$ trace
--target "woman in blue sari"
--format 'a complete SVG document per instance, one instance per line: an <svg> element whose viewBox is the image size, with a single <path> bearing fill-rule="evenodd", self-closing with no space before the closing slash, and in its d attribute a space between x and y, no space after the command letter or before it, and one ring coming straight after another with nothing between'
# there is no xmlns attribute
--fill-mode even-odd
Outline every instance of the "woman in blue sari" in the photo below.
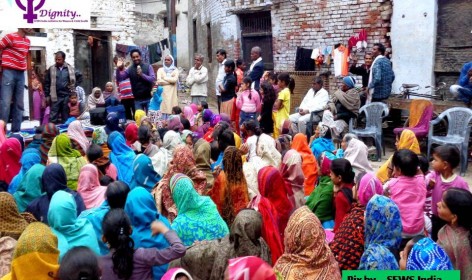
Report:
<svg viewBox="0 0 472 280"><path fill-rule="evenodd" d="M143 187L150 192L154 187L160 180L161 178L158 173L154 169L151 159L145 154L139 154L135 159L133 163L133 172L134 170L133 178L130 184L130 189L134 189L136 187Z"/></svg>
<svg viewBox="0 0 472 280"><path fill-rule="evenodd" d="M320 123L317 127L309 145L309 146L318 162L320 159L321 154L326 151L332 152L336 149L331 138L331 132L329 127Z"/></svg>
<svg viewBox="0 0 472 280"><path fill-rule="evenodd" d="M126 145L126 141L123 135L119 131L114 131L109 135L108 140L108 146L111 150L110 155L111 164L112 163L117 167L118 173L118 180L122 181L128 184L130 184L133 178L133 162L135 158L135 154L131 148Z"/></svg>
<svg viewBox="0 0 472 280"><path fill-rule="evenodd" d="M12 194L15 193L18 187L24 176L27 172L32 166L41 162L41 155L38 149L28 148L23 151L20 161L21 165L21 167L20 172L14 177L13 178L9 186L8 191L8 192Z"/></svg>

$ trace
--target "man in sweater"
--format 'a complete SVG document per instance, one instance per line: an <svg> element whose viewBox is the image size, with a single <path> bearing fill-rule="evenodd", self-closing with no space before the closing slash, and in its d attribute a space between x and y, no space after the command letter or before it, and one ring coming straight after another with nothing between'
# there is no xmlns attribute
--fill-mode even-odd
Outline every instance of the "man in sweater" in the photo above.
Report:
<svg viewBox="0 0 472 280"><path fill-rule="evenodd" d="M32 33L32 29L27 29L21 28L16 32L8 34L0 40L0 52L1 56L0 73L1 78L0 103L0 119L7 123L9 119L12 100L13 100L12 115L12 123L11 132L16 132L20 131L21 125L23 119L24 105L24 91L25 82L24 73L27 69L27 57L30 46L30 40L25 36Z"/></svg>
<svg viewBox="0 0 472 280"><path fill-rule="evenodd" d="M208 71L206 67L202 65L204 60L203 55L199 54L195 54L194 59L194 67L192 67L187 77L186 84L191 87L191 98L193 104L200 104L201 101L206 101L207 95Z"/></svg>
<svg viewBox="0 0 472 280"><path fill-rule="evenodd" d="M389 59L384 56L385 52L385 48L383 44L379 43L375 43L372 50L372 55L374 60L372 64L371 71L368 84L369 93L367 97L367 104L371 102L383 102L388 99L391 93L392 89L392 84L395 78L394 73L392 69L392 64Z"/></svg>

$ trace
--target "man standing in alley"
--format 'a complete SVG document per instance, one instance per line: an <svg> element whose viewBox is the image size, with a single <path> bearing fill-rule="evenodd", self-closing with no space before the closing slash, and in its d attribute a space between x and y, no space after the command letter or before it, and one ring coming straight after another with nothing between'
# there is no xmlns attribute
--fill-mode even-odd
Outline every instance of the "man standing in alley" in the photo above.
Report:
<svg viewBox="0 0 472 280"><path fill-rule="evenodd" d="M12 121L11 132L16 132L20 131L23 118L24 106L25 77L24 73L27 69L27 58L30 46L30 40L25 36L33 33L32 29L21 28L16 32L8 34L0 40L0 47L1 59L0 70L2 77L0 96L0 119L8 123L11 105L13 99L12 116Z"/></svg>
<svg viewBox="0 0 472 280"><path fill-rule="evenodd" d="M69 116L69 97L71 93L76 92L76 80L75 71L73 67L65 61L66 55L63 51L59 51L55 53L55 65L48 68L45 78L44 89L47 103L50 107L50 122L57 124L59 121L59 115L62 123L66 122Z"/></svg>
<svg viewBox="0 0 472 280"><path fill-rule="evenodd" d="M395 78L395 77L390 60L384 56L385 52L385 48L383 44L379 43L375 43L373 47L372 54L374 60L372 64L368 85L369 93L367 97L367 105L371 102L383 102L388 99L391 93L392 89L392 84Z"/></svg>
<svg viewBox="0 0 472 280"><path fill-rule="evenodd" d="M262 55L262 51L260 47L256 46L251 49L251 51L250 55L252 62L250 66L248 75L251 79L253 82L251 86L251 87L257 91L259 91L260 85L260 79L262 78L264 71L264 63L263 63L261 55Z"/></svg>
<svg viewBox="0 0 472 280"><path fill-rule="evenodd" d="M227 55L225 50L223 49L219 49L216 53L216 59L218 63L218 68L217 75L215 83L215 87L216 93L217 98L218 112L220 112L221 102L221 94L219 90L219 86L223 83L224 78L226 74L224 68L224 64L226 60Z"/></svg>
<svg viewBox="0 0 472 280"><path fill-rule="evenodd" d="M206 67L202 65L204 60L203 55L199 54L195 54L194 59L194 66L190 70L186 80L187 85L191 87L191 99L193 104L200 104L201 101L207 101L207 91L208 75L208 71Z"/></svg>

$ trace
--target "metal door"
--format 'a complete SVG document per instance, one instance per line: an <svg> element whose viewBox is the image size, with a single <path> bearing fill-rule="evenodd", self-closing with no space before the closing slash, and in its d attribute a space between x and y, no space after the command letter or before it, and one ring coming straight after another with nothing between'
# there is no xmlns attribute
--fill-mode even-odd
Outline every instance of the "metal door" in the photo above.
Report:
<svg viewBox="0 0 472 280"><path fill-rule="evenodd" d="M244 60L248 65L251 63L250 54L252 47L259 46L262 50L262 56L264 63L265 70L274 70L273 56L272 33L271 16L269 11L265 12L260 12L240 15L242 44L242 56Z"/></svg>

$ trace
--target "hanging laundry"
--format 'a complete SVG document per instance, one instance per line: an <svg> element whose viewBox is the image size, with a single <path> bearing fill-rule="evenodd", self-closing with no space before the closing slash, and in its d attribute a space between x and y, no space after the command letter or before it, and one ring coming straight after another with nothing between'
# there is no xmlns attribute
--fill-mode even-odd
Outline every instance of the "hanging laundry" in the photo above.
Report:
<svg viewBox="0 0 472 280"><path fill-rule="evenodd" d="M160 61L161 59L161 57L162 51L161 51L159 43L155 43L148 46L149 52L150 63L152 64Z"/></svg>
<svg viewBox="0 0 472 280"><path fill-rule="evenodd" d="M168 39L165 39L161 41L160 42L162 46L162 50L165 50L170 48L170 45Z"/></svg>
<svg viewBox="0 0 472 280"><path fill-rule="evenodd" d="M315 66L311 58L311 55L313 51L312 49L308 49L300 47L297 47L296 56L295 67L295 71L313 71L315 70Z"/></svg>
<svg viewBox="0 0 472 280"><path fill-rule="evenodd" d="M364 28L359 32L358 36L358 40L356 44L357 49L366 48L367 48L367 33Z"/></svg>
<svg viewBox="0 0 472 280"><path fill-rule="evenodd" d="M332 54L334 62L334 68L335 76L338 77L343 77L348 75L348 61L349 51L347 47L341 44L340 44L338 48L334 49Z"/></svg>
<svg viewBox="0 0 472 280"><path fill-rule="evenodd" d="M348 43L348 47L349 51L352 51L352 48L357 44L359 39L358 38L357 36L353 36L349 38Z"/></svg>
<svg viewBox="0 0 472 280"><path fill-rule="evenodd" d="M332 46L327 46L323 48L323 54L325 59L324 63L326 63L328 67L329 66L331 65L331 55L333 48Z"/></svg>

